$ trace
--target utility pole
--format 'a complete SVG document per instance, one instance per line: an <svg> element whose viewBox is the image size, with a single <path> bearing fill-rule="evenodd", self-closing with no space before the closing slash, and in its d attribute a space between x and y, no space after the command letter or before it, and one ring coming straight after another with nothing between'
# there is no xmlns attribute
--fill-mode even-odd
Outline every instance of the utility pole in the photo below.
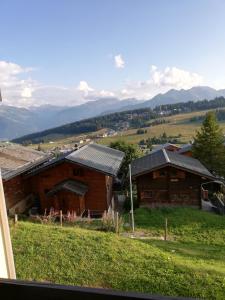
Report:
<svg viewBox="0 0 225 300"><path fill-rule="evenodd" d="M130 210L131 215L132 231L134 234L134 211L133 202L133 198L132 183L131 168L131 164L129 164L129 169L130 185L130 194L131 208L131 212Z"/></svg>

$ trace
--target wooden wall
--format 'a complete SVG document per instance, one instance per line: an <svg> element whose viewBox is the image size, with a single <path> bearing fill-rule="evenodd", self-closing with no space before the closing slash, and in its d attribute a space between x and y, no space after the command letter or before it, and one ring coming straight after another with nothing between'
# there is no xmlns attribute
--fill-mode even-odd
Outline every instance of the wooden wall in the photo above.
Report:
<svg viewBox="0 0 225 300"><path fill-rule="evenodd" d="M84 197L77 195L69 191L63 190L60 191L50 197L47 198L48 206L48 208L53 207L54 209L58 211L62 210L63 214L65 214L69 211L74 211L79 215L83 212L85 208L84 203Z"/></svg>
<svg viewBox="0 0 225 300"><path fill-rule="evenodd" d="M166 167L154 172L149 173L138 177L136 181L137 185L138 197L140 205L148 206L152 207L163 206L196 206L200 207L201 203L201 184L204 180L200 176L184 171L171 167Z"/></svg>
<svg viewBox="0 0 225 300"><path fill-rule="evenodd" d="M26 209L32 205L33 201L32 192L31 188L30 181L29 179L24 179L22 175L19 175L7 181L3 181L3 184L6 202L7 209L10 213L14 214L15 213L23 213Z"/></svg>
<svg viewBox="0 0 225 300"><path fill-rule="evenodd" d="M46 193L53 188L56 184L68 179L73 179L84 183L88 185L89 189L85 196L85 208L92 210L103 211L107 209L108 207L107 201L110 201L107 198L107 183L108 185L108 191L110 191L112 185L110 180L102 173L68 162L63 163L55 166L43 171L40 173L31 177L32 191L37 195L38 195L40 200L42 211L51 207L51 202L47 196L46 198Z"/></svg>

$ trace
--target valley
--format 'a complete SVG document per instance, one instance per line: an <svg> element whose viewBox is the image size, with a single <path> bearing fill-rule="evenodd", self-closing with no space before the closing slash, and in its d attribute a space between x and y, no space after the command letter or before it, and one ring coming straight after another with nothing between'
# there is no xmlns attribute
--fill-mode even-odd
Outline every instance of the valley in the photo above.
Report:
<svg viewBox="0 0 225 300"><path fill-rule="evenodd" d="M131 144L139 144L140 141L155 137L160 137L164 132L168 136L177 137L177 143L184 144L192 141L194 136L196 132L201 126L201 122L197 121L193 121L193 119L201 117L203 118L209 110L203 110L205 111L200 111L169 116L164 118L165 123L146 127L143 134L137 134L137 129L131 129L119 131L116 135L112 136L101 137L106 130L107 129L102 129L95 132L90 132L84 135L74 135L50 137L50 142L48 141L41 143L41 150L48 151L57 147L61 148L66 145L72 145L82 139L84 136L89 139L98 143L106 145L110 145L111 142L118 140L123 140ZM220 125L225 133L225 121L219 121ZM34 149L37 149L39 144L31 144L27 146Z"/></svg>
<svg viewBox="0 0 225 300"><path fill-rule="evenodd" d="M129 111L148 110L157 110L162 106L175 105L180 103L201 102L205 99L209 100L211 99L220 98L225 96L225 90L218 90L205 86L197 86L186 90L182 89L178 90L172 89L163 94L158 94L150 99L146 100L142 99L137 100L132 98L120 99L113 97L103 97L95 99L91 99L85 103L68 106L64 105L60 106L47 104L38 106L24 107L11 106L4 104L4 98L1 104L0 102L0 140L6 140L15 139L30 134L71 123L97 117L101 118L102 116Z"/></svg>

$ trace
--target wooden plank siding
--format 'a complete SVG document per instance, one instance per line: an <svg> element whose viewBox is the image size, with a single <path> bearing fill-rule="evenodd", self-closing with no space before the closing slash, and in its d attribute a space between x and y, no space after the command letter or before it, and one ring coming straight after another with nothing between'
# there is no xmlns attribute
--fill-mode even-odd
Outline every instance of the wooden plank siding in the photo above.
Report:
<svg viewBox="0 0 225 300"><path fill-rule="evenodd" d="M80 166L76 164L67 162L63 162L62 164L56 165L37 174L31 177L32 191L38 196L40 200L41 207L42 213L45 209L49 209L53 206L54 208L54 202L50 198L46 196L46 193L52 189L55 185L65 180L70 179L80 181L88 186L88 190L84 197L84 203L85 209L100 211L107 210L109 204L108 202L112 200L109 197L109 193L112 188L112 181L108 180L106 175L100 172ZM76 205L72 203L77 200L77 195L71 192L65 191L59 192L64 195L65 202L67 198L70 204L67 203L63 209L74 210ZM57 205L56 210L60 207ZM55 197L58 197L57 193Z"/></svg>
<svg viewBox="0 0 225 300"><path fill-rule="evenodd" d="M4 192L5 193L6 205L8 212L12 214L17 213L23 213L25 208L31 206L33 202L33 198L31 186L29 178L24 178L23 175L19 175L7 181L3 180Z"/></svg>
<svg viewBox="0 0 225 300"><path fill-rule="evenodd" d="M201 203L200 199L201 195L200 188L201 190L201 183L205 180L200 176L196 175L186 171L180 170L174 167L166 167L159 170L150 172L146 174L140 176L136 178L138 197L140 205L145 206L155 207L160 206L181 206L179 205L189 206L200 207Z"/></svg>

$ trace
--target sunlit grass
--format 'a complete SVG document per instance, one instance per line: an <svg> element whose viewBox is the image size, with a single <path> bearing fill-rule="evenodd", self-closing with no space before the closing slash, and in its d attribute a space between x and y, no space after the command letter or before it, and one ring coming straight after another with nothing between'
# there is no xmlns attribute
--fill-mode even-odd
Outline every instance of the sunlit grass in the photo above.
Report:
<svg viewBox="0 0 225 300"><path fill-rule="evenodd" d="M132 239L128 237L119 236L113 233L105 233L90 229L85 229L77 227L63 227L52 225L45 225L21 222L11 228L18 280L23 279L54 282L56 283L109 288L121 290L139 291L156 294L193 297L205 299L225 299L225 218L220 216L188 208L178 208L176 209L157 209L153 210L141 209L136 210L135 217L136 231L144 234L150 238L142 239ZM168 231L169 241L157 240L153 237L163 235L165 218L168 218Z"/></svg>

